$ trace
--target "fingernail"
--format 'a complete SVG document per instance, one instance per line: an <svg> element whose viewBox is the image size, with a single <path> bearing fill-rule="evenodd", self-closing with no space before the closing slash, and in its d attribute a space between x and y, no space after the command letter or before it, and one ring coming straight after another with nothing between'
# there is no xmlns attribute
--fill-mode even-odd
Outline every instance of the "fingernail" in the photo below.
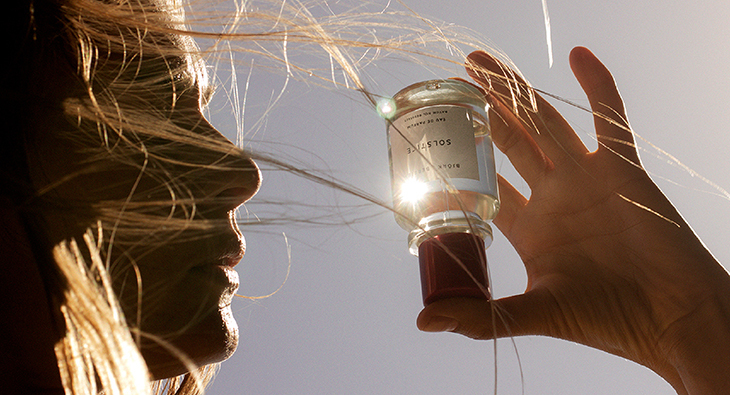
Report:
<svg viewBox="0 0 730 395"><path fill-rule="evenodd" d="M494 59L484 51L482 50L476 50L478 51L474 51L467 55L467 59L475 60L476 61L485 60L485 59L489 60Z"/></svg>
<svg viewBox="0 0 730 395"><path fill-rule="evenodd" d="M429 332L448 332L452 331L456 329L458 325L457 321L451 318L438 316L430 319L421 329L422 331Z"/></svg>
<svg viewBox="0 0 730 395"><path fill-rule="evenodd" d="M467 56L467 59L475 63L480 65L485 68L490 69L496 68L496 70L500 70L500 63L492 56L486 52L482 51L474 51Z"/></svg>

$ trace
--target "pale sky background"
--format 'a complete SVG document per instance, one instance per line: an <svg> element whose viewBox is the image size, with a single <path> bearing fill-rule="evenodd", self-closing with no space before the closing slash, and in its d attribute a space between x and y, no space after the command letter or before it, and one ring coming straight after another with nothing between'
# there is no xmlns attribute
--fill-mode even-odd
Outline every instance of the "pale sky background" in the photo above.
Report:
<svg viewBox="0 0 730 395"><path fill-rule="evenodd" d="M553 339L528 337L494 341L478 342L453 334L421 334L414 325L421 306L417 259L407 253L406 234L386 211L371 205L353 208L358 200L286 175L265 172L260 199L319 204L319 209L292 204L280 211L292 217L316 219L328 213L327 227L284 222L275 226L243 228L248 242L247 255L238 267L242 282L239 293L253 296L271 293L283 283L290 262L292 271L279 293L258 301L235 299L233 307L242 333L238 352L225 363L210 390L210 394L420 394L492 394L497 381L497 394L674 394L670 386L646 368L600 351ZM639 142L646 167L720 261L730 263L728 236L730 203L717 189L675 164L669 154L721 188L730 189L730 110L730 3L724 0L670 1L621 1L549 0L555 65L549 68L542 9L540 0L487 1L465 0L405 0L407 5L420 14L473 29L509 55L534 86L580 104L588 103L570 72L567 59L570 49L578 44L592 49L614 74L626 102L632 127L645 141ZM390 198L384 122L358 98L292 81L281 100L252 138L263 148L303 162L307 167L321 170L383 199ZM495 241L487 252L496 297L522 292L526 283L521 263L507 241L495 230ZM418 66L406 72L390 61L365 70L378 93L392 93L413 82L438 76ZM256 71L251 76L244 129L253 128L263 106L281 88L281 77ZM590 114L558 104L590 147L595 147ZM497 157L497 168L517 186L526 189L503 156ZM234 139L235 129L222 112L212 114L213 122ZM271 218L265 205L249 204L250 214ZM249 72L240 69L239 83L242 87ZM288 261L284 232L292 255ZM369 216L350 225L348 219ZM653 144L670 154L658 153Z"/></svg>

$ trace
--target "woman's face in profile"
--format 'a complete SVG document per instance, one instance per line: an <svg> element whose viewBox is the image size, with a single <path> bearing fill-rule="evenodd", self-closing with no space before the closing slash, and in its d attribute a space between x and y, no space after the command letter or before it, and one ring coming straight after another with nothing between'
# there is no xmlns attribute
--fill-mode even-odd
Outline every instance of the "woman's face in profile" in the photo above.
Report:
<svg viewBox="0 0 730 395"><path fill-rule="evenodd" d="M74 75L59 93L65 113L35 121L38 132L30 158L31 176L38 189L61 208L47 213L49 233L55 242L73 237L80 243L87 228L101 228L104 242L100 249L113 279L115 290L135 337L138 329L142 352L155 378L171 377L188 371L181 361L180 354L199 365L223 361L235 350L239 334L229 306L238 286L238 277L233 268L244 255L245 242L234 220L234 209L256 194L260 183L259 171L255 164L207 122L201 111L201 94L206 88L193 78L177 71L186 69L190 60L183 56L140 60L136 73L141 82L146 70L161 70L159 81L116 98L122 107L135 107L135 119L149 117L168 121L172 128L164 131L152 130L147 135L133 134L121 128L121 132L87 128L79 132L68 114L78 111L67 97L86 93L73 85ZM172 39L170 45L179 47L184 40ZM125 145L135 146L133 151L120 149ZM177 128L182 136L169 136ZM85 133L81 139L74 134Z"/></svg>

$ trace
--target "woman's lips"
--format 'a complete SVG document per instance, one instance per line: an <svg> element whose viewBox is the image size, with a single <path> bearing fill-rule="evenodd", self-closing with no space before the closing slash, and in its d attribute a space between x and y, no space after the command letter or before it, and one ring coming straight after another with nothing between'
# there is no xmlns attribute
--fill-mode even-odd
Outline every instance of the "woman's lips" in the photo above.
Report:
<svg viewBox="0 0 730 395"><path fill-rule="evenodd" d="M239 286L239 277L234 268L243 258L245 251L245 239L239 235L226 237L211 245L211 250L218 253L204 263L194 266L193 271L199 273L213 288L224 294L230 293L231 294L235 293Z"/></svg>
<svg viewBox="0 0 730 395"><path fill-rule="evenodd" d="M229 239L226 248L223 249L224 253L221 257L217 266L219 270L221 270L227 282L230 286L228 289L232 297L238 289L240 283L238 274L234 269L244 256L246 247L245 238L241 235L237 233L237 237Z"/></svg>
<svg viewBox="0 0 730 395"><path fill-rule="evenodd" d="M219 308L225 308L230 306L233 298L235 296L240 284L239 277L238 273L230 266L222 266L221 268L226 278L228 285L223 292L220 299L218 304Z"/></svg>
<svg viewBox="0 0 730 395"><path fill-rule="evenodd" d="M240 233L233 231L212 241L208 246L210 252L214 254L207 262L194 267L193 271L200 280L207 283L210 290L210 295L217 295L219 308L224 308L230 305L233 298L240 285L239 276L234 267L240 262L244 255L246 246L245 239Z"/></svg>
<svg viewBox="0 0 730 395"><path fill-rule="evenodd" d="M224 251L220 258L224 265L232 268L238 264L243 257L245 253L246 245L245 239L242 234L237 234L237 237L235 239L231 239L225 244L227 244L222 250Z"/></svg>

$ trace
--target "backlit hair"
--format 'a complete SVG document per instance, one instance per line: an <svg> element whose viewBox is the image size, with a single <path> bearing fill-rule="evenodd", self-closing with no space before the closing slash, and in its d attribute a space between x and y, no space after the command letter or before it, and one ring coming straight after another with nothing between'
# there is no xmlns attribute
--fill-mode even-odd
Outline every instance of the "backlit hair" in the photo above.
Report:
<svg viewBox="0 0 730 395"><path fill-rule="evenodd" d="M63 316L65 335L55 348L61 375L67 394L141 394L151 392L186 394L201 392L217 367L197 367L188 361L191 373L150 386L149 373L137 347L143 337L171 348L165 339L155 339L137 329L133 311L126 314L112 288L113 277L134 271L134 257L159 244L187 241L182 235L196 237L224 224L220 221L207 219L200 212L201 203L218 197L195 195L184 183L169 176L169 166L187 166L191 172L213 166L224 170L250 158L348 192L388 209L389 205L345 183L300 168L262 152L248 152L196 133L178 122L176 103L182 91L200 89L202 107L214 89L204 59L218 59L233 51L261 58L263 67L279 68L287 79L307 78L311 83L337 87L361 96L373 107L379 98L363 82L362 69L377 59L393 55L409 61L450 69L463 66L464 48L487 48L468 34L425 19L407 9L400 11L359 11L357 5L347 12L315 17L309 6L295 1L265 1L255 6L244 3L183 4L177 0L30 0L20 14L28 22L20 35L19 57L10 70L21 75L12 95L17 99L9 111L20 109L20 114L31 117L44 115L42 78L39 82L30 73L41 71L71 75L76 81L74 88L52 111L60 111L68 122L63 135L83 147L89 159L82 172L99 172L119 168L131 169L160 181L159 200L136 200L132 190L128 199L116 200L59 202L52 199L55 183L33 190L21 181L4 179L25 192L31 212L42 214L44 210L76 210L78 205L93 207L87 230L80 238L56 240L53 235L45 235L53 270L47 279L55 306ZM40 130L17 136L11 146L24 146L31 161L34 139L43 138ZM195 150L186 163L171 160L169 153ZM23 159L15 152L8 152L6 169ZM162 108L149 104L158 99L168 104ZM184 7L197 8L186 19ZM208 43L201 51L195 40ZM310 58L300 62L297 57L303 54ZM42 61L52 66L32 63Z"/></svg>

